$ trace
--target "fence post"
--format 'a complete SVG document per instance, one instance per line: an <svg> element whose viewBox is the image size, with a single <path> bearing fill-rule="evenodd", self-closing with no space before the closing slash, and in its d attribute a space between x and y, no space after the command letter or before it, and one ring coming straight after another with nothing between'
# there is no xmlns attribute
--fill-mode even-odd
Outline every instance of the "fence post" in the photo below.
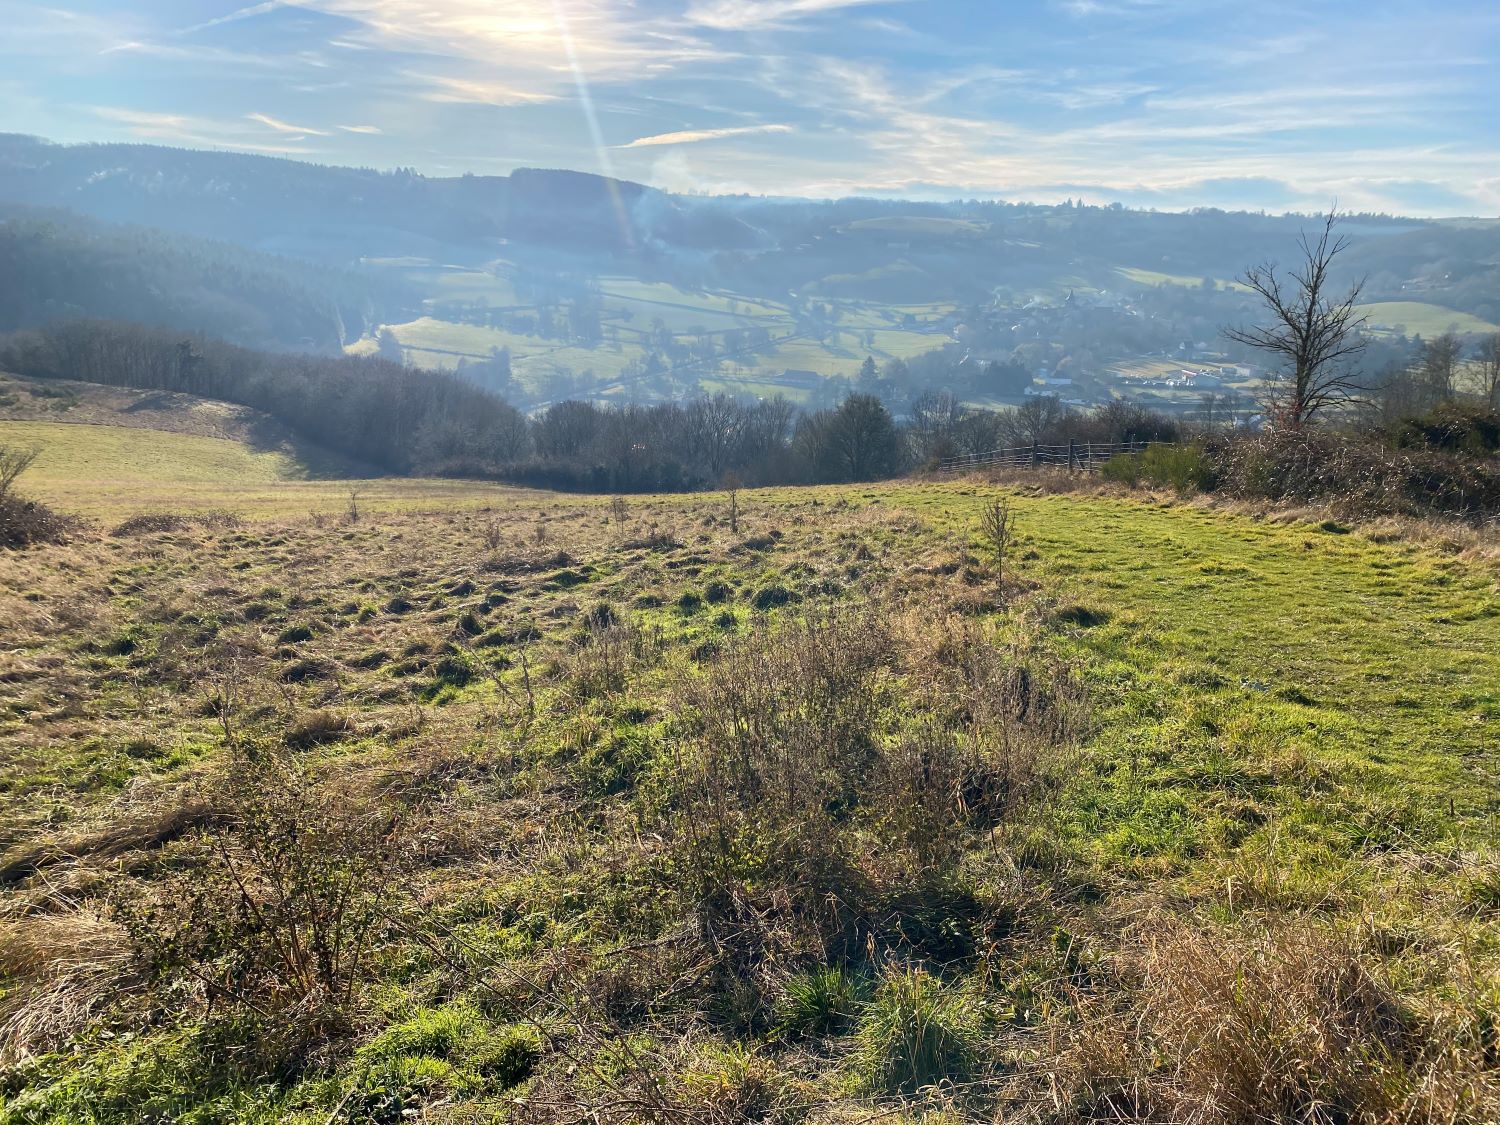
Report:
<svg viewBox="0 0 1500 1125"><path fill-rule="evenodd" d="M1069 441L1068 456L1068 471L1070 474L1074 471L1076 454L1076 448L1074 439L1070 437Z"/></svg>
<svg viewBox="0 0 1500 1125"><path fill-rule="evenodd" d="M1031 459L1030 463L1032 468L1038 467L1040 462L1038 442L1035 439L1032 444L1031 453Z"/></svg>

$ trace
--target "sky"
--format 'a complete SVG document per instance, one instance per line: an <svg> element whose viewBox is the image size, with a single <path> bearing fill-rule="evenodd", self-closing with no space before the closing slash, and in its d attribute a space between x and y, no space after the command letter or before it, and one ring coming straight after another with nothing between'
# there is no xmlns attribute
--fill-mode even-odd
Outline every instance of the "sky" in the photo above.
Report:
<svg viewBox="0 0 1500 1125"><path fill-rule="evenodd" d="M182 0L0 0L0 129L64 141L135 141L275 154L327 164L414 168L429 175L503 174L517 167L568 168L612 174L676 191L811 196L869 195L1054 201L1069 198L1139 207L1384 211L1413 215L1500 215L1500 0L1268 0Z"/></svg>

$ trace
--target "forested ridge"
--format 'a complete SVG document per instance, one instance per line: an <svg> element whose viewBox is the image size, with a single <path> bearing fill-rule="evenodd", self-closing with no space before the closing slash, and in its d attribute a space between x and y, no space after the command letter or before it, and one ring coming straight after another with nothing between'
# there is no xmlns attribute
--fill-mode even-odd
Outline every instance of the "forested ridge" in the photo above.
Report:
<svg viewBox="0 0 1500 1125"><path fill-rule="evenodd" d="M393 277L380 278L247 249L232 244L139 227L108 224L60 210L0 204L0 330L34 327L56 319L91 317L131 321L205 333L242 345L333 352L377 322L417 303Z"/></svg>

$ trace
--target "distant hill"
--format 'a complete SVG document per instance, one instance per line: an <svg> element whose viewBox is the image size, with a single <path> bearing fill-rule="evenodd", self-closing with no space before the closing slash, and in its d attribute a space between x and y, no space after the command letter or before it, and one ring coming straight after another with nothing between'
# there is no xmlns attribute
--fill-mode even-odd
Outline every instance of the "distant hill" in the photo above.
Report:
<svg viewBox="0 0 1500 1125"><path fill-rule="evenodd" d="M528 408L570 397L673 399L707 391L764 396L788 368L851 381L867 358L892 371L884 392L898 411L921 390L941 388L989 396L961 365L994 360L1036 370L1064 363L1101 381L1088 394L1111 394L1107 374L1122 365L1211 350L1224 326L1255 318L1260 309L1230 282L1255 262L1295 263L1308 217L1201 209L1177 213L991 200L800 199L674 194L647 185L577 171L522 168L505 175L434 177L413 171L323 166L276 157L126 144L57 145L35 137L0 134L0 331L75 317L96 317L204 334L262 350L359 353L451 370ZM1332 280L1338 288L1364 280L1363 303L1380 307L1380 347L1365 352L1369 368L1407 361L1414 340L1454 325L1473 337L1500 322L1500 220L1439 221L1362 213L1345 217L1339 232L1351 241ZM1078 295L1068 314L1034 314ZM946 349L939 363L907 364Z"/></svg>
<svg viewBox="0 0 1500 1125"><path fill-rule="evenodd" d="M522 169L509 176L425 177L406 169L390 172L309 164L282 158L127 144L56 145L33 137L0 133L0 200L69 208L101 218L237 242L263 250L343 263L358 258L432 253L440 247L488 245L517 240L555 249L595 253L630 252L658 244L699 251L752 246L758 237L750 227L710 205L686 204L646 186L578 172Z"/></svg>
<svg viewBox="0 0 1500 1125"><path fill-rule="evenodd" d="M334 352L378 322L414 305L418 299L394 278L331 268L182 234L107 223L59 209L0 203L0 332L31 327L70 317L119 319L209 334L246 345Z"/></svg>

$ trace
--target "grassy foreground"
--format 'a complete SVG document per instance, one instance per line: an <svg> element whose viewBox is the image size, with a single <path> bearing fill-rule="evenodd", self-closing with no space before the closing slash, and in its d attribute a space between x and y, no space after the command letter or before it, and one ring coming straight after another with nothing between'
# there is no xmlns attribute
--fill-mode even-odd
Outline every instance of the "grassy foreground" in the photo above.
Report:
<svg viewBox="0 0 1500 1125"><path fill-rule="evenodd" d="M32 488L101 520L71 544L0 556L0 888L0 1121L846 1121L891 1120L1477 1122L1500 1117L1500 911L1495 724L1500 715L1500 603L1493 566L1444 546L1326 522L1281 522L1130 497L1020 494L968 482L785 490L611 501L437 482L372 483L352 515L338 483L206 482L190 493L50 474ZM1018 535L1003 572L978 540L981 507L1003 493L1015 506Z"/></svg>

